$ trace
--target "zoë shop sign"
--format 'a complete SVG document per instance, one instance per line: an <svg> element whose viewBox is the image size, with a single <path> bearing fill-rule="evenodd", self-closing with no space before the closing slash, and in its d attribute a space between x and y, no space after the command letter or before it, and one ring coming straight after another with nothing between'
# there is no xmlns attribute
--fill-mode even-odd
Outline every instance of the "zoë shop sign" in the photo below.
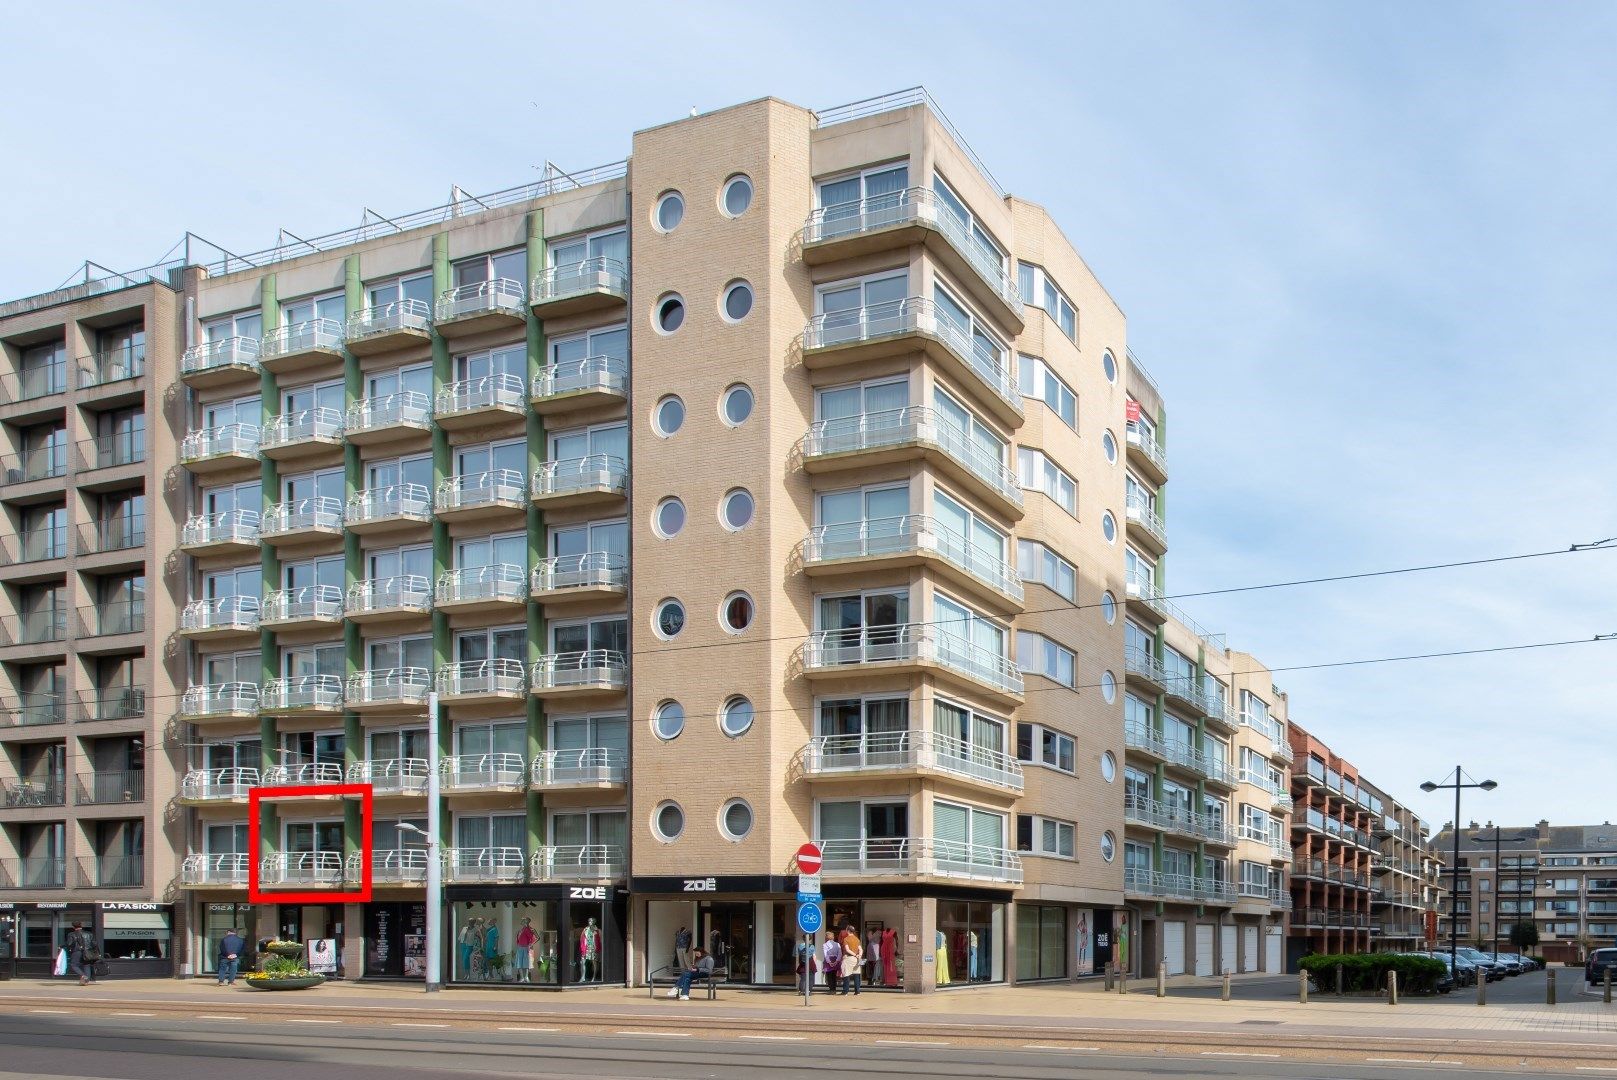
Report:
<svg viewBox="0 0 1617 1080"><path fill-rule="evenodd" d="M568 898L576 900L605 900L607 896L606 886L573 886L569 888Z"/></svg>
<svg viewBox="0 0 1617 1080"><path fill-rule="evenodd" d="M683 880L683 892L715 892L718 888L717 879L713 877Z"/></svg>

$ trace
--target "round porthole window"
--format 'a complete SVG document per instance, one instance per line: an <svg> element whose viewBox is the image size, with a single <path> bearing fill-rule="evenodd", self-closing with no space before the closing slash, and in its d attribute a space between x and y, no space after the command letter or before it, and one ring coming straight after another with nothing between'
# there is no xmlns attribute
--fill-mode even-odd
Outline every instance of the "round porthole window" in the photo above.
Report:
<svg viewBox="0 0 1617 1080"><path fill-rule="evenodd" d="M741 384L736 384L727 389L722 400L722 413L724 421L732 427L737 427L744 423L750 416L754 406L754 395L748 386Z"/></svg>
<svg viewBox="0 0 1617 1080"><path fill-rule="evenodd" d="M676 637L682 630L686 619L685 610L680 600L669 598L659 603L656 610L654 624L659 636L665 639Z"/></svg>
<svg viewBox="0 0 1617 1080"><path fill-rule="evenodd" d="M724 497L721 510L721 520L726 527L732 531L738 531L746 527L753 519L755 508L754 500L750 493L744 489L734 489Z"/></svg>
<svg viewBox="0 0 1617 1080"><path fill-rule="evenodd" d="M683 504L678 498L671 497L661 500L657 505L654 517L654 528L658 535L666 539L674 537L682 530L686 520L686 512Z"/></svg>
<svg viewBox="0 0 1617 1080"><path fill-rule="evenodd" d="M746 697L736 696L726 701L721 711L720 726L724 733L732 738L740 736L750 729L755 718L755 708Z"/></svg>
<svg viewBox="0 0 1617 1080"><path fill-rule="evenodd" d="M742 321L751 311L753 304L753 293L749 284L743 281L734 283L727 287L723 295L722 311L727 322L736 323Z"/></svg>
<svg viewBox="0 0 1617 1080"><path fill-rule="evenodd" d="M669 191L660 196L654 206L653 221L659 232L668 233L677 228L682 221L685 208L682 196L678 191Z"/></svg>
<svg viewBox="0 0 1617 1080"><path fill-rule="evenodd" d="M660 333L672 334L682 326L685 315L683 299L676 294L670 294L659 301L656 311L656 326Z"/></svg>
<svg viewBox="0 0 1617 1080"><path fill-rule="evenodd" d="M1114 516L1109 511L1103 513L1101 525L1104 538L1109 543L1115 542L1117 532L1117 528Z"/></svg>
<svg viewBox="0 0 1617 1080"><path fill-rule="evenodd" d="M1101 676L1100 683L1100 689L1104 700L1108 703L1115 701L1116 691L1116 684L1115 677L1111 671L1104 671Z"/></svg>
<svg viewBox="0 0 1617 1080"><path fill-rule="evenodd" d="M1104 375L1108 382L1116 383L1118 371L1116 361L1109 349L1103 353L1102 363Z"/></svg>
<svg viewBox="0 0 1617 1080"><path fill-rule="evenodd" d="M739 841L750 833L753 823L753 813L749 804L741 799L732 799L725 803L720 814L720 827L725 836L732 841Z"/></svg>
<svg viewBox="0 0 1617 1080"><path fill-rule="evenodd" d="M754 602L750 596L743 592L735 592L726 597L721 610L721 621L725 629L733 633L740 633L749 628L753 620L755 612Z"/></svg>
<svg viewBox="0 0 1617 1080"><path fill-rule="evenodd" d="M1118 457L1118 450L1117 441L1111 431L1104 432L1102 442L1105 455L1109 463L1116 464Z"/></svg>
<svg viewBox="0 0 1617 1080"><path fill-rule="evenodd" d="M1114 782L1116 773L1116 759L1111 751L1103 751L1100 760L1100 769L1103 779L1108 783Z"/></svg>
<svg viewBox="0 0 1617 1080"><path fill-rule="evenodd" d="M1100 842L1100 848L1103 859L1108 863L1114 860L1115 852L1115 838L1112 832L1108 831L1102 834Z"/></svg>
<svg viewBox="0 0 1617 1080"><path fill-rule="evenodd" d="M728 179L722 189L720 202L723 213L732 218L739 217L749 209L753 198L753 184L746 175L738 174Z"/></svg>
<svg viewBox="0 0 1617 1080"><path fill-rule="evenodd" d="M675 802L665 801L656 808L653 817L653 827L658 838L666 842L671 842L679 838L684 828L684 816L682 808Z"/></svg>
<svg viewBox="0 0 1617 1080"><path fill-rule="evenodd" d="M674 435L682 427L685 416L685 407L682 399L675 395L668 395L659 400L654 411L654 427L658 434L667 437Z"/></svg>
<svg viewBox="0 0 1617 1080"><path fill-rule="evenodd" d="M653 717L654 732L658 738L666 741L674 739L682 733L685 722L685 713L681 704L673 700L667 700L658 705Z"/></svg>
<svg viewBox="0 0 1617 1080"><path fill-rule="evenodd" d="M1108 591L1103 594L1101 601L1101 609L1106 622L1109 624L1115 623L1117 608L1115 597Z"/></svg>

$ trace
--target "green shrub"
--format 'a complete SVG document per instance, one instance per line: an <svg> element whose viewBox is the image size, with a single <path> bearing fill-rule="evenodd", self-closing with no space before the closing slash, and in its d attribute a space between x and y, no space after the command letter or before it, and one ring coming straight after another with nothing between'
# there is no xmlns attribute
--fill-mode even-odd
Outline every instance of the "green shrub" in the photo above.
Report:
<svg viewBox="0 0 1617 1080"><path fill-rule="evenodd" d="M279 977L301 977L309 974L305 966L301 961L286 957L271 955L265 958L262 964L262 971L266 974Z"/></svg>
<svg viewBox="0 0 1617 1080"><path fill-rule="evenodd" d="M1385 953L1366 954L1316 955L1302 958L1298 966L1308 973L1322 992L1335 991L1335 969L1340 964L1343 969L1343 990L1347 992L1380 991L1386 987L1388 971L1397 971L1400 991L1411 993L1434 993L1438 979L1447 971L1444 962L1432 957Z"/></svg>

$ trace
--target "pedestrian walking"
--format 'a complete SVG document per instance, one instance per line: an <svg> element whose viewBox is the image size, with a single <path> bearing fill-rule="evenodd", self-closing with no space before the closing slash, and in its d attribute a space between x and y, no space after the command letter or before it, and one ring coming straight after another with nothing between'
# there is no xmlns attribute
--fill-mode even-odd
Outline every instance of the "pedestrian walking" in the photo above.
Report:
<svg viewBox="0 0 1617 1080"><path fill-rule="evenodd" d="M81 922L75 921L64 943L64 948L67 954L69 971L78 976L80 986L95 983L94 966L101 958L100 951L96 948L93 936L84 930Z"/></svg>
<svg viewBox="0 0 1617 1080"><path fill-rule="evenodd" d="M239 971L241 956L246 950L246 942L237 928L231 928L219 942L217 957L217 984L222 986L233 985Z"/></svg>
<svg viewBox="0 0 1617 1080"><path fill-rule="evenodd" d="M843 956L841 947L833 931L827 930L824 935L821 969L824 975L828 992L835 994Z"/></svg>
<svg viewBox="0 0 1617 1080"><path fill-rule="evenodd" d="M692 944L692 935L690 930L682 925L676 932L674 939L675 959L679 969L683 971L689 968L692 962L691 948Z"/></svg>

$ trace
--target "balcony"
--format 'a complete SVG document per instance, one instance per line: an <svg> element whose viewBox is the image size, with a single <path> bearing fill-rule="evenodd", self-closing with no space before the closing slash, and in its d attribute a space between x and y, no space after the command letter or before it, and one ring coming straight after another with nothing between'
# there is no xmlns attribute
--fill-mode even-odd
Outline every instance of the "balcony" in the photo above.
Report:
<svg viewBox="0 0 1617 1080"><path fill-rule="evenodd" d="M18 694L14 701L0 701L0 727L15 727L47 726L67 722L66 698L57 694L40 693L30 694Z"/></svg>
<svg viewBox="0 0 1617 1080"><path fill-rule="evenodd" d="M374 796L424 796L428 790L429 770L428 760L417 758L362 760L349 767L345 781L350 784L371 784Z"/></svg>
<svg viewBox="0 0 1617 1080"><path fill-rule="evenodd" d="M401 886L424 885L426 881L429 857L426 848L402 848L391 850L372 850L371 855L371 879L373 886L388 885ZM345 879L351 883L361 882L363 874L363 853L356 851L348 855L345 864Z"/></svg>
<svg viewBox="0 0 1617 1080"><path fill-rule="evenodd" d="M623 653L613 650L585 650L541 655L532 665L529 682L532 694L541 697L559 697L597 693L618 693L626 689L628 673L627 659Z"/></svg>
<svg viewBox="0 0 1617 1080"><path fill-rule="evenodd" d="M242 767L187 771L182 779L177 800L180 804L192 806L245 803L249 789L261 785L261 776L258 768Z"/></svg>
<svg viewBox="0 0 1617 1080"><path fill-rule="evenodd" d="M369 445L430 432L432 421L432 403L427 394L417 391L405 391L361 399L348 406L343 425L346 440L357 445Z"/></svg>
<svg viewBox="0 0 1617 1080"><path fill-rule="evenodd" d="M1285 811L1289 811L1293 809L1294 805L1293 797L1286 791L1275 791L1273 794L1272 805L1273 809Z"/></svg>
<svg viewBox="0 0 1617 1080"><path fill-rule="evenodd" d="M871 777L943 776L993 788L1002 793L1023 791L1024 781L1021 765L1006 754L928 730L910 730L860 735L814 737L797 758L804 776L817 781L864 780Z"/></svg>
<svg viewBox="0 0 1617 1080"><path fill-rule="evenodd" d="M433 412L438 426L447 429L468 428L503 419L524 417L528 407L526 386L522 377L511 373L501 373L489 376L446 384L437 392Z"/></svg>
<svg viewBox="0 0 1617 1080"><path fill-rule="evenodd" d="M260 353L260 364L263 369L282 375L306 370L335 362L339 363L343 360L344 328L338 320L319 318L281 327L263 335Z"/></svg>
<svg viewBox="0 0 1617 1080"><path fill-rule="evenodd" d="M580 749L544 751L535 758L530 769L530 783L535 789L554 790L603 790L621 787L628 782L628 755L624 749L595 747Z"/></svg>
<svg viewBox="0 0 1617 1080"><path fill-rule="evenodd" d="M501 563L496 565L468 567L448 571L441 575L436 584L434 604L440 611L463 613L513 613L524 609L529 595L527 576L519 565Z"/></svg>
<svg viewBox="0 0 1617 1080"><path fill-rule="evenodd" d="M338 714L343 709L343 679L335 675L301 675L271 680L262 686L258 711L262 714L286 715L295 714Z"/></svg>
<svg viewBox="0 0 1617 1080"><path fill-rule="evenodd" d="M30 858L12 858L0 860L0 889L60 889L66 886L65 859L57 857L34 857Z"/></svg>
<svg viewBox="0 0 1617 1080"><path fill-rule="evenodd" d="M60 775L45 774L21 779L0 780L0 804L6 809L48 808L65 806L66 792L65 778Z"/></svg>
<svg viewBox="0 0 1617 1080"><path fill-rule="evenodd" d="M75 481L79 490L108 490L125 486L131 477L140 475L143 470L129 470L101 475L84 475L144 463L147 458L146 433L142 428L101 435L75 444L76 468L80 474Z"/></svg>
<svg viewBox="0 0 1617 1080"><path fill-rule="evenodd" d="M344 514L344 522L348 530L360 535L380 533L430 523L433 503L431 492L426 486L419 484L401 484L358 491L349 498Z"/></svg>
<svg viewBox="0 0 1617 1080"><path fill-rule="evenodd" d="M940 527L932 517L911 515L881 519L871 519L814 528L801 548L804 571L811 576L929 564L948 579L994 605L1020 609L1025 595L1018 572L996 553L972 544L954 531Z"/></svg>
<svg viewBox="0 0 1617 1080"><path fill-rule="evenodd" d="M1127 677L1141 681L1157 691L1162 691L1173 679L1161 662L1154 655L1139 648L1125 648L1125 673Z"/></svg>
<svg viewBox="0 0 1617 1080"><path fill-rule="evenodd" d="M345 702L349 708L357 712L384 711L399 711L418 713L425 709L431 689L431 672L421 666L357 671L348 677L345 693Z"/></svg>
<svg viewBox="0 0 1617 1080"><path fill-rule="evenodd" d="M0 616L0 648L20 646L41 646L26 654L6 653L6 659L36 658L46 654L65 655L66 647L65 643L69 635L69 613L65 608L47 607L35 611L9 616Z"/></svg>
<svg viewBox="0 0 1617 1080"><path fill-rule="evenodd" d="M261 450L263 456L279 461L295 461L340 448L343 440L344 418L342 411L331 408L312 408L279 415L272 418L262 431Z"/></svg>
<svg viewBox="0 0 1617 1080"><path fill-rule="evenodd" d="M143 562L143 554L139 549L143 548L146 540L145 518L142 513L106 517L85 524L79 527L77 553L82 556L124 553L124 559L97 560L96 569L108 568L109 564L128 561L135 565Z"/></svg>
<svg viewBox="0 0 1617 1080"><path fill-rule="evenodd" d="M118 348L99 351L90 356L78 359L80 389L90 389L135 379L145 374L146 368L145 344L141 343Z"/></svg>
<svg viewBox="0 0 1617 1080"><path fill-rule="evenodd" d="M1167 470L1166 453L1153 436L1143 431L1136 424L1128 424L1126 434L1127 459L1133 464L1139 467L1157 484L1165 483L1168 477Z"/></svg>
<svg viewBox="0 0 1617 1080"><path fill-rule="evenodd" d="M9 487L65 477L69 470L66 443L55 443L19 453L0 456L0 476ZM63 485L58 484L49 486L59 493Z"/></svg>
<svg viewBox="0 0 1617 1080"><path fill-rule="evenodd" d="M74 800L76 806L121 806L140 805L145 802L145 771L141 769L129 770L109 770L81 773L76 777Z"/></svg>
<svg viewBox="0 0 1617 1080"><path fill-rule="evenodd" d="M1136 867L1126 867L1123 892L1129 896L1219 905L1232 905L1240 900L1236 888L1229 883L1206 878L1198 878L1191 875L1168 873Z"/></svg>
<svg viewBox="0 0 1617 1080"><path fill-rule="evenodd" d="M526 509L528 492L524 474L510 468L449 476L439 483L433 502L434 513L442 520L452 522L479 521L503 518L512 519Z"/></svg>
<svg viewBox="0 0 1617 1080"><path fill-rule="evenodd" d="M1004 257L973 237L969 225L939 199L934 189L919 186L814 210L806 222L802 234L804 263L813 265L921 244L980 302L1017 333L1023 328L1025 312L1015 279L1007 269Z"/></svg>
<svg viewBox="0 0 1617 1080"><path fill-rule="evenodd" d="M309 787L341 785L344 781L344 767L339 763L327 761L323 762L308 762L273 766L264 773L262 783L265 788ZM328 799L338 796L323 796Z"/></svg>
<svg viewBox="0 0 1617 1080"><path fill-rule="evenodd" d="M1126 521L1129 535L1148 549L1160 554L1167 550L1166 526L1157 511L1141 498L1128 498L1126 502Z"/></svg>
<svg viewBox="0 0 1617 1080"><path fill-rule="evenodd" d="M1124 801L1124 823L1192 838L1206 843L1232 848L1236 842L1235 830L1219 818L1192 811L1163 800L1126 795Z"/></svg>
<svg viewBox="0 0 1617 1080"><path fill-rule="evenodd" d="M346 618L359 624L428 614L432 605L432 593L429 580L422 575L403 575L392 577L360 581L349 587L345 602Z"/></svg>
<svg viewBox="0 0 1617 1080"><path fill-rule="evenodd" d="M544 846L536 849L530 861L529 883L560 882L615 882L625 879L627 866L625 854L621 847L610 845L566 845L562 846Z"/></svg>
<svg viewBox="0 0 1617 1080"><path fill-rule="evenodd" d="M531 499L545 508L582 506L623 501L626 490L627 466L623 459L612 455L594 454L581 457L556 460L542 464L532 478Z"/></svg>
<svg viewBox="0 0 1617 1080"><path fill-rule="evenodd" d="M1001 848L930 838L868 838L864 839L821 839L816 841L823 854L823 876L834 881L861 881L928 878L1010 885L1021 885L1023 875L1020 858L1015 852Z"/></svg>
<svg viewBox="0 0 1617 1080"><path fill-rule="evenodd" d="M195 556L230 554L244 555L258 552L260 545L261 517L257 510L233 510L221 513L195 516L187 520L181 530L179 549Z"/></svg>
<svg viewBox="0 0 1617 1080"><path fill-rule="evenodd" d="M258 338L229 337L190 347L182 355L180 365L181 381L192 388L205 388L244 381L259 375L261 344Z"/></svg>
<svg viewBox="0 0 1617 1080"><path fill-rule="evenodd" d="M435 676L435 687L444 705L521 701L527 695L526 674L523 663L514 659L497 659L462 661L441 666Z"/></svg>
<svg viewBox="0 0 1617 1080"><path fill-rule="evenodd" d="M443 875L445 884L521 884L524 880L527 867L527 859L522 849L514 847L489 847L485 848L449 848L443 852Z"/></svg>
<svg viewBox="0 0 1617 1080"><path fill-rule="evenodd" d="M552 267L534 276L530 284L529 297L533 313L546 319L585 312L603 310L623 305L628 297L629 277L627 269L621 261L606 257L597 257Z"/></svg>
<svg viewBox="0 0 1617 1080"><path fill-rule="evenodd" d="M866 366L872 361L919 351L953 375L1000 422L1015 429L1023 422L1023 411L1016 378L1004 355L972 338L970 330L953 322L951 316L942 315L931 298L913 297L815 317L805 328L801 342L804 367L815 370L852 364Z"/></svg>
<svg viewBox="0 0 1617 1080"><path fill-rule="evenodd" d="M263 541L276 546L314 541L341 537L343 530L343 504L339 499L331 497L311 497L293 501L273 504L266 509L261 520L259 534Z"/></svg>
<svg viewBox="0 0 1617 1080"><path fill-rule="evenodd" d="M574 409L584 409L625 402L627 397L628 364L626 360L611 356L594 356L579 360L547 365L534 376L530 389L530 401L534 411L542 415Z"/></svg>
<svg viewBox="0 0 1617 1080"><path fill-rule="evenodd" d="M1277 740L1273 740L1271 744L1271 757L1287 764L1288 766L1294 762L1294 753L1286 740L1282 738Z"/></svg>
<svg viewBox="0 0 1617 1080"><path fill-rule="evenodd" d="M182 439L179 454L180 463L193 474L203 475L256 464L261 440L261 430L257 425L235 423L213 428L206 428L190 432Z"/></svg>
<svg viewBox="0 0 1617 1080"><path fill-rule="evenodd" d="M139 687L123 686L93 690L79 695L75 719L80 722L121 721L144 719L147 705L145 689Z"/></svg>
<svg viewBox="0 0 1617 1080"><path fill-rule="evenodd" d="M64 393L68 385L68 366L65 357L39 365L7 373L0 377L0 404L11 404L32 401Z"/></svg>
<svg viewBox="0 0 1617 1080"><path fill-rule="evenodd" d="M1134 724L1123 724L1123 745L1172 765L1177 765L1207 778L1209 782L1228 788L1235 788L1235 774L1226 760L1202 750L1198 750L1194 745L1166 739L1150 728Z"/></svg>
<svg viewBox="0 0 1617 1080"><path fill-rule="evenodd" d="M405 299L390 303L362 308L349 317L346 324L346 338L349 351L359 356L368 356L391 350L430 342L432 311L423 300Z"/></svg>
<svg viewBox="0 0 1617 1080"><path fill-rule="evenodd" d="M951 421L940 416L932 409L918 406L819 421L811 427L800 447L805 470L814 474L849 469L864 469L889 462L922 459L982 498L1008 518L1021 519L1024 511L1023 493L1017 476L999 457L976 442Z"/></svg>
<svg viewBox="0 0 1617 1080"><path fill-rule="evenodd" d="M810 677L848 678L860 675L929 670L952 677L977 691L989 691L1010 706L1021 702L1023 691L1023 676L1010 659L930 623L882 625L817 632L810 637L802 652L803 673Z"/></svg>
<svg viewBox="0 0 1617 1080"><path fill-rule="evenodd" d="M441 335L448 339L525 325L528 316L522 282L502 278L464 285L444 293L435 303L434 321Z"/></svg>
<svg viewBox="0 0 1617 1080"><path fill-rule="evenodd" d="M489 753L478 755L463 755L446 757L440 763L439 772L440 790L446 794L460 794L478 792L524 792L528 785L528 766L522 755L511 753Z"/></svg>
<svg viewBox="0 0 1617 1080"><path fill-rule="evenodd" d="M259 862L259 883L261 888L286 888L291 887L337 889L344 884L344 860L341 853L333 851L274 853L264 856Z"/></svg>
<svg viewBox="0 0 1617 1080"><path fill-rule="evenodd" d="M272 592L263 598L259 621L260 626L267 629L286 630L306 629L339 625L343 620L343 592L340 587L328 585L316 585Z"/></svg>
<svg viewBox="0 0 1617 1080"><path fill-rule="evenodd" d="M1131 572L1126 573L1125 588L1126 601L1130 612L1144 617L1155 623L1164 623L1169 615L1168 606L1159 588L1153 580L1144 574Z"/></svg>
<svg viewBox="0 0 1617 1080"><path fill-rule="evenodd" d="M259 597L213 597L212 600L192 600L179 615L179 636L184 637L245 637L259 633Z"/></svg>
<svg viewBox="0 0 1617 1080"><path fill-rule="evenodd" d="M247 884L249 855L243 853L228 853L224 854L192 854L185 857L181 866L180 885L185 888L245 888Z"/></svg>
<svg viewBox="0 0 1617 1080"><path fill-rule="evenodd" d="M626 595L628 562L626 556L608 552L588 552L583 554L556 556L542 560L535 566L530 579L530 594L533 599L551 603Z"/></svg>

